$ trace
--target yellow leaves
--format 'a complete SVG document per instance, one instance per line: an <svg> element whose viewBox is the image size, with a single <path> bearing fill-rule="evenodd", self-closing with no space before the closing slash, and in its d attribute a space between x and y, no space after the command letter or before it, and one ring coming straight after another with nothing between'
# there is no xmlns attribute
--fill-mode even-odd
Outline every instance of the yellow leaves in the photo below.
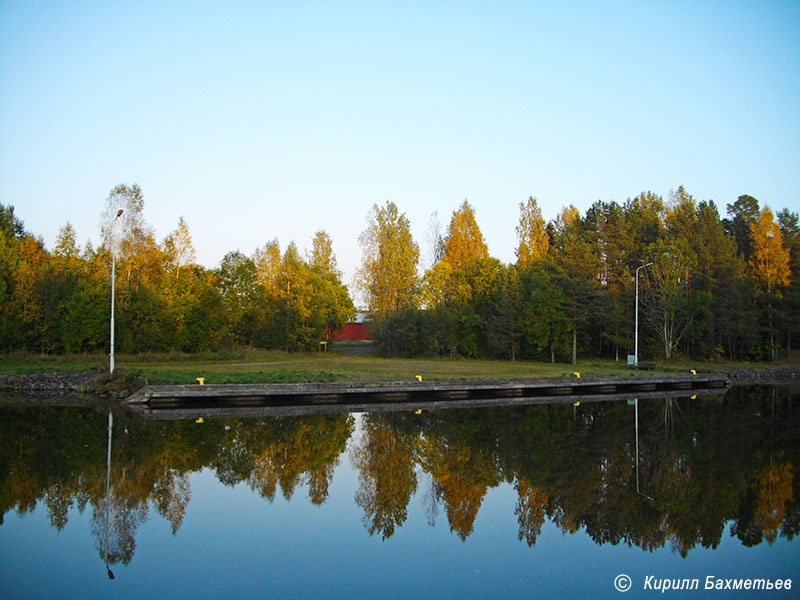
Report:
<svg viewBox="0 0 800 600"><path fill-rule="evenodd" d="M425 272L423 279L420 294L420 300L423 307L432 308L443 305L448 299L448 285L452 272L452 268L448 262L438 262Z"/></svg>
<svg viewBox="0 0 800 600"><path fill-rule="evenodd" d="M526 203L520 203L520 217L519 224L516 229L518 239L517 258L517 266L522 268L532 263L543 259L547 254L549 247L549 239L546 229L546 225L535 198L531 196ZM578 211L572 207L576 214L569 212L565 209L562 219L574 219Z"/></svg>
<svg viewBox="0 0 800 600"><path fill-rule="evenodd" d="M775 222L772 211L766 206L761 210L758 220L750 225L750 230L752 241L752 252L749 264L749 269L752 277L762 284L770 294L776 287L788 286L790 273L789 266L789 250L783 247L780 226Z"/></svg>
<svg viewBox="0 0 800 600"><path fill-rule="evenodd" d="M777 538L778 529L784 521L786 504L794 499L792 487L793 481L792 464L776 465L772 464L760 471L757 476L757 504L754 517L755 522L761 527L765 538L771 543Z"/></svg>
<svg viewBox="0 0 800 600"><path fill-rule="evenodd" d="M281 257L279 244L277 240L273 240L255 251L253 258L256 269L258 283L263 286L268 293L272 295L277 295L278 280L281 270Z"/></svg>
<svg viewBox="0 0 800 600"><path fill-rule="evenodd" d="M332 246L332 240L329 234L325 230L321 230L315 233L312 243L312 248L309 263L310 267L318 269L322 273L331 273L341 278L341 274L338 270L335 256Z"/></svg>
<svg viewBox="0 0 800 600"><path fill-rule="evenodd" d="M457 210L453 212L448 229L448 233L445 242L445 252L444 261L448 262L452 268L457 270L471 260L488 258L488 249L476 221L473 207L465 200Z"/></svg>

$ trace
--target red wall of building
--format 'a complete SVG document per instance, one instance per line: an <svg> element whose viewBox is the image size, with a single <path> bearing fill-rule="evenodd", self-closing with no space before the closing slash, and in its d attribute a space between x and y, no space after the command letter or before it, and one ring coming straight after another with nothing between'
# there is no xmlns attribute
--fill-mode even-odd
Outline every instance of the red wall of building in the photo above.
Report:
<svg viewBox="0 0 800 600"><path fill-rule="evenodd" d="M334 341L362 341L371 339L367 329L366 323L346 323L341 331L334 333Z"/></svg>

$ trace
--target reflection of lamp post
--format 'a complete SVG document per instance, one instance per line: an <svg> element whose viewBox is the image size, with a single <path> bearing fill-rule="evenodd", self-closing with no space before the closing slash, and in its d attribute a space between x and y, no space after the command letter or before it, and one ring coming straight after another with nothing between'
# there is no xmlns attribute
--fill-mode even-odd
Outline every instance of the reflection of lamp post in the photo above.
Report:
<svg viewBox="0 0 800 600"><path fill-rule="evenodd" d="M638 415L638 398L636 398L634 402L635 402L635 446L636 474L636 489L638 494L641 494L639 487L639 438Z"/></svg>
<svg viewBox="0 0 800 600"><path fill-rule="evenodd" d="M638 398L634 399L635 415L635 458L636 480L636 488L637 494L646 498L652 502L654 499L640 491L639 474L639 435L638 412ZM628 403L630 406L630 399Z"/></svg>
<svg viewBox="0 0 800 600"><path fill-rule="evenodd" d="M635 343L634 366L638 368L638 314L639 298L638 294L639 286L639 271L644 268L653 264L652 262L651 262L636 268L635 301Z"/></svg>
<svg viewBox="0 0 800 600"><path fill-rule="evenodd" d="M113 375L114 369L114 335L115 331L114 322L115 294L115 265L118 241L117 238L117 221L123 213L123 209L119 209L114 219L112 227L113 242L112 255L111 293L111 305L110 328L110 363L109 361L110 374Z"/></svg>
<svg viewBox="0 0 800 600"><path fill-rule="evenodd" d="M110 516L111 492L110 476L112 435L113 425L113 413L109 410L108 421L107 465L106 497L105 542L105 562L108 578L114 580L114 575L108 565L108 552L109 538Z"/></svg>

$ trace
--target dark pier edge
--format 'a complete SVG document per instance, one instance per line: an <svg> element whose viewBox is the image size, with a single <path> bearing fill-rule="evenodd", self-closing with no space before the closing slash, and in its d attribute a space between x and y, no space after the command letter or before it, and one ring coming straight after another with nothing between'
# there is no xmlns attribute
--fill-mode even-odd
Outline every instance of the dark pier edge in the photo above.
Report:
<svg viewBox="0 0 800 600"><path fill-rule="evenodd" d="M636 398L697 395L703 393L725 393L730 383L725 377L691 376L604 379L544 380L461 381L411 382L291 384L148 385L124 400L123 405L148 418L169 419L234 416L276 416L294 414L318 414L388 410L410 410L578 402L607 401Z"/></svg>

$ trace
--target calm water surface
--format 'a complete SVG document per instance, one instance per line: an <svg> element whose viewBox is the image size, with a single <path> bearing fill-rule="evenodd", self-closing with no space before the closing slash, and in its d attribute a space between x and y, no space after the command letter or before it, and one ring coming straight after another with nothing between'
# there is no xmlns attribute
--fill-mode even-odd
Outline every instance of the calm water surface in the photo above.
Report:
<svg viewBox="0 0 800 600"><path fill-rule="evenodd" d="M700 590L672 592L683 597L703 597L705 577L793 579L793 590L770 593L770 597L800 597L800 493L797 470L800 460L800 388L787 386L735 387L724 396L588 403L485 409L276 418L151 422L115 408L109 454L108 415L89 408L0 405L0 598L407 598L656 597L660 590L643 589L647 577L699 580ZM633 587L622 596L613 586L620 574L629 575ZM712 597L761 597L765 592L719 592Z"/></svg>

